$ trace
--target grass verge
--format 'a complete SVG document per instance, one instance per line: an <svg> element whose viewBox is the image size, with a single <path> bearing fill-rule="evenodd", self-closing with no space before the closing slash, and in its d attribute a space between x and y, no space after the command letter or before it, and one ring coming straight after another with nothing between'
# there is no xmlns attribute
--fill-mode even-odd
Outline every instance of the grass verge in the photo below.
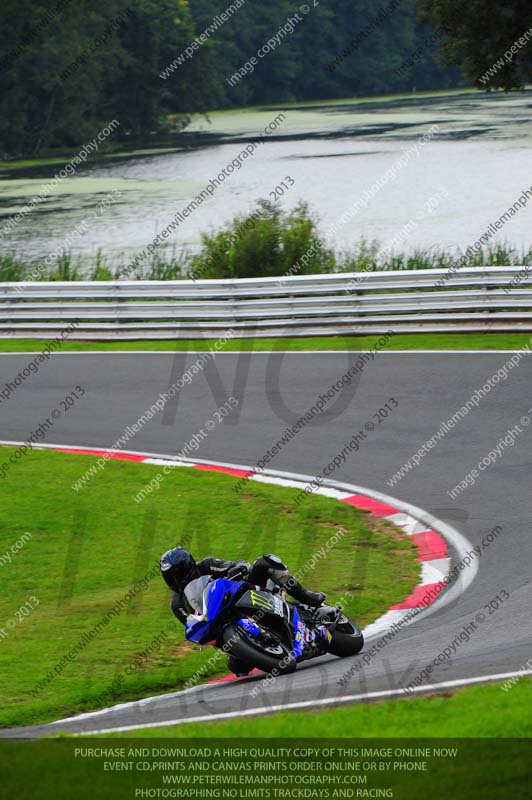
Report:
<svg viewBox="0 0 532 800"><path fill-rule="evenodd" d="M390 338L386 345L385 351L414 350L518 350L530 345L532 336L526 333L520 334L503 333L453 334L442 333L440 334L397 334ZM376 334L371 336L343 336L288 338L263 338L231 339L221 348L219 352L262 351L302 351L345 350L349 351L372 350L380 337ZM182 339L161 341L63 341L60 352L109 351L207 351L215 346L215 339L191 340ZM0 339L0 352L41 352L50 342L38 339Z"/></svg>
<svg viewBox="0 0 532 800"><path fill-rule="evenodd" d="M153 476L154 467L113 460L77 494L70 487L94 462L94 457L35 450L17 463L3 479L0 511L1 555L29 531L31 537L1 570L3 586L0 609L0 672L7 677L0 685L0 726L41 722L182 686L209 662L216 650L200 650L184 640L183 630L169 611L169 592L158 574L143 582L163 551L181 541L199 558L210 554L231 559L252 559L265 552L278 552L295 572L340 531L341 537L303 578L307 585L327 591L332 601L346 595L345 609L364 625L375 619L396 601L407 595L418 581L418 567L412 543L395 528L336 500L311 495L303 506L293 505L296 490L250 482L240 495L232 491L235 477L176 467L164 480L159 490L139 505L132 499ZM108 617L109 611L141 580L141 590L114 616ZM224 674L226 665L221 655L202 675ZM39 603L18 621L18 611L34 597ZM86 640L76 653L72 648Z"/></svg>

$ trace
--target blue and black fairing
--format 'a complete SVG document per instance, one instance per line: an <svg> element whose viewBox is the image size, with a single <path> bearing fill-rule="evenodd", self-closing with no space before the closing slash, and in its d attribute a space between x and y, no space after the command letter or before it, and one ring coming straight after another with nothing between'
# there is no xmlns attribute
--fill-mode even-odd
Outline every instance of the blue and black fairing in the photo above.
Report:
<svg viewBox="0 0 532 800"><path fill-rule="evenodd" d="M294 632L294 656L297 660L302 655L305 647L304 636L305 626L301 619L297 608L294 606L292 610L292 621Z"/></svg>
<svg viewBox="0 0 532 800"><path fill-rule="evenodd" d="M325 646L330 638L326 626L320 625L317 629L309 628L302 618L296 605L289 604L278 595L274 595L257 587L251 588L243 582L220 578L212 581L208 576L202 576L187 586L185 593L192 608L197 610L197 617L190 615L186 624L185 633L187 640L200 644L205 644L218 640L221 632L227 625L236 623L249 635L258 636L264 628L276 633L292 648L296 660L302 660L309 656L311 643L322 640Z"/></svg>
<svg viewBox="0 0 532 800"><path fill-rule="evenodd" d="M230 607L234 599L241 591L244 584L240 581L234 581L226 579L217 579L211 582L207 576L202 576L187 587L186 592L187 598L191 605L200 612L197 621L192 617L188 617L190 621L186 624L185 633L187 640L200 644L204 644L217 636L217 623L221 614Z"/></svg>
<svg viewBox="0 0 532 800"><path fill-rule="evenodd" d="M320 625L309 628L301 618L297 606L292 606L292 620L294 640L294 657L298 660L302 660L309 655L308 647L320 642L324 653L328 651L328 646L331 640L331 635L328 629L325 625ZM307 654L304 653L307 648Z"/></svg>

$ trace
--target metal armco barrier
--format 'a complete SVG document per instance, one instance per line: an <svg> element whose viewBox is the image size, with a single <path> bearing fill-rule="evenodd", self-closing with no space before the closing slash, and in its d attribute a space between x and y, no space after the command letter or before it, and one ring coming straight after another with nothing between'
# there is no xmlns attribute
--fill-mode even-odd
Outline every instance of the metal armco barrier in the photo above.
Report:
<svg viewBox="0 0 532 800"><path fill-rule="evenodd" d="M69 339L173 339L219 337L231 327L236 337L318 336L397 332L423 332L532 331L532 267L468 267L456 271L429 270L371 272L279 278L191 281L145 281L0 283L0 337L50 338L59 335L72 321L79 321Z"/></svg>

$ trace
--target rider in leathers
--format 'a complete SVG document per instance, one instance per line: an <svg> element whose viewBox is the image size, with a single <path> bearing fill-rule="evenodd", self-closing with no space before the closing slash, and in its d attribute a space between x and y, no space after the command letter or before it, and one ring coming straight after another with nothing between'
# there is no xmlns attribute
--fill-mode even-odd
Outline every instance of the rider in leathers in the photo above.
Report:
<svg viewBox="0 0 532 800"><path fill-rule="evenodd" d="M203 575L208 575L216 578L243 579L250 583L265 588L268 579L287 591L296 601L311 607L318 607L325 601L325 593L313 592L305 588L294 578L280 558L272 554L259 557L251 565L246 561L229 561L208 556L197 563L188 551L181 547L175 547L162 555L160 565L162 576L172 592L171 609L181 623L186 624L188 615L194 612L185 595L185 588L193 580ZM249 673L247 666L232 656L228 656L228 667L236 674L240 675Z"/></svg>

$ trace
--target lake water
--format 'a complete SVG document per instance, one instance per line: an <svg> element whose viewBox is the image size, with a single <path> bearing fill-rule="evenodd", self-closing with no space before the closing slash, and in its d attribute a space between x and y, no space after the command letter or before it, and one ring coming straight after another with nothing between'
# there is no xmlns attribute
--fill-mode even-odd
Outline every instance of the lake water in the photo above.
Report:
<svg viewBox="0 0 532 800"><path fill-rule="evenodd" d="M258 198L266 197L284 180L290 187L278 202L289 208L303 198L319 214L323 232L337 250L347 249L362 238L379 240L383 246L408 252L416 247L468 247L528 189L532 190L532 131L530 123L532 91L511 94L467 92L418 95L220 112L197 118L185 133L176 136L176 149L136 153L118 158L92 159L57 184L52 193L1 240L4 252L13 252L29 261L46 255L70 241L68 250L86 260L101 250L109 259L123 264L147 245L206 185L281 113L286 117L264 144L227 177L210 198L185 219L165 243L167 251L196 250L201 232L218 227L237 213L250 210ZM56 165L2 173L0 184L0 228L53 178L62 166ZM532 244L532 191L531 198L494 238L524 248ZM338 226L338 220L351 209L351 217Z"/></svg>

